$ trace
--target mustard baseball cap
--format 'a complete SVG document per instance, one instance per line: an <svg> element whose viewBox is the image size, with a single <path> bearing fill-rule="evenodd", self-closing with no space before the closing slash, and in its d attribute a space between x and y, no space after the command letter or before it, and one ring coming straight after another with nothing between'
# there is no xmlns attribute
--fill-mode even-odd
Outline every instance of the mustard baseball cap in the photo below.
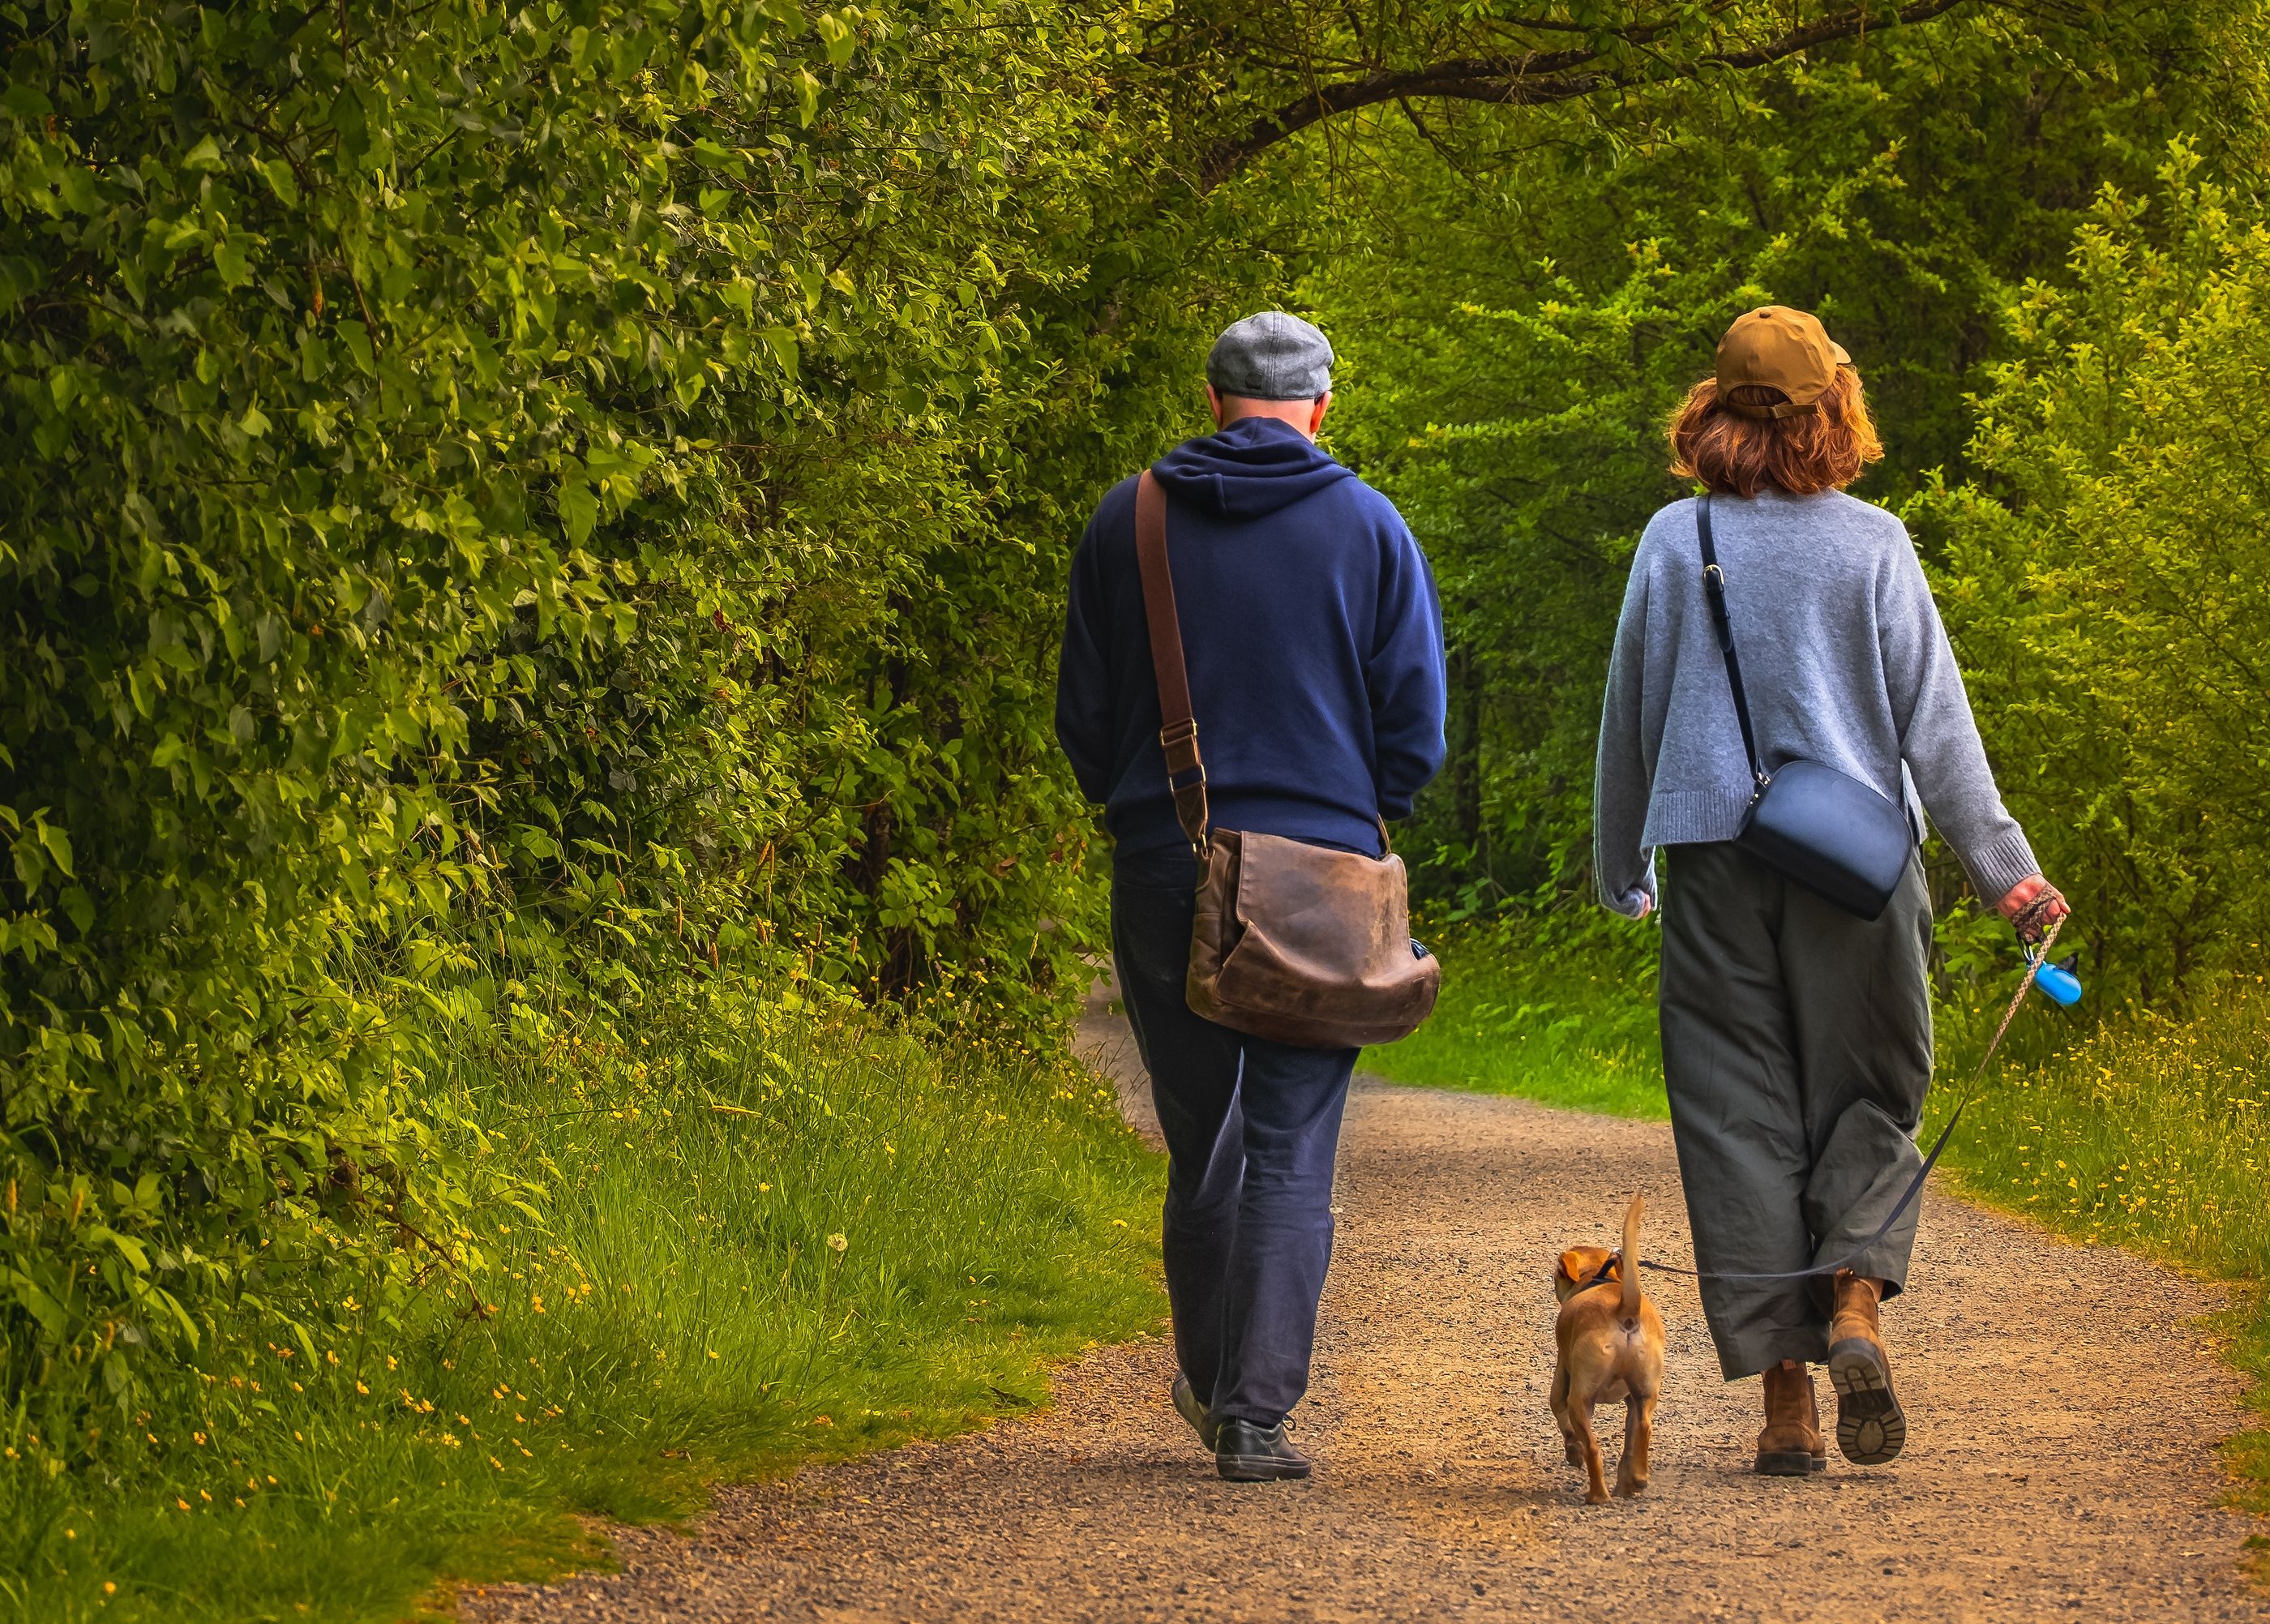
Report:
<svg viewBox="0 0 2270 1624"><path fill-rule="evenodd" d="M1849 353L1829 338L1820 321L1809 313L1771 304L1752 310L1734 321L1716 352L1717 382L1722 404L1739 414L1760 419L1781 419L1814 414L1820 398L1834 382L1837 365L1851 363ZM1727 391L1743 385L1763 385L1780 389L1789 399L1771 405L1748 405L1726 399Z"/></svg>

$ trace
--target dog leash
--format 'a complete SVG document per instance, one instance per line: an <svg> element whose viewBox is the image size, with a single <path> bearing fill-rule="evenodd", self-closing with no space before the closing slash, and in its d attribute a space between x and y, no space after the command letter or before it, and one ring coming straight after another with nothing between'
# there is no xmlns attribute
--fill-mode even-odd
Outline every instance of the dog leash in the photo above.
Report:
<svg viewBox="0 0 2270 1624"><path fill-rule="evenodd" d="M1797 1271L1769 1272L1703 1271L1643 1259L1637 1263L1640 1270L1704 1279L1762 1282L1791 1280L1833 1275L1860 1259L1885 1238L1918 1197L1926 1180L1948 1143L1964 1111L1977 1096L1977 1086L2014 1020L2064 922L2060 918L2051 921L2039 942L2028 945L2028 968L1984 1054L1964 1086L1962 1095L1918 1171L1887 1218L1873 1234L1840 1260ZM2014 922L2022 938L2056 894L2047 888Z"/></svg>

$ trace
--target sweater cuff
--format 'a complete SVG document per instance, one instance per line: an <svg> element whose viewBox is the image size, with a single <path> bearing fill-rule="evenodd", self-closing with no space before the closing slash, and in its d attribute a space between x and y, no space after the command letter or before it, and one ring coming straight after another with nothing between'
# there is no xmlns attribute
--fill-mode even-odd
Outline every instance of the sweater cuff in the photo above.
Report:
<svg viewBox="0 0 2270 1624"><path fill-rule="evenodd" d="M1598 887L1599 899L1604 907L1627 918L1641 919L1658 900L1658 887L1653 854L1651 849L1637 885L1621 892L1613 891L1604 884Z"/></svg>
<svg viewBox="0 0 2270 1624"><path fill-rule="evenodd" d="M1990 908L1998 904L2018 883L2040 871L2039 865L2022 831L2014 827L1980 849L1962 853L1964 865L1979 896Z"/></svg>

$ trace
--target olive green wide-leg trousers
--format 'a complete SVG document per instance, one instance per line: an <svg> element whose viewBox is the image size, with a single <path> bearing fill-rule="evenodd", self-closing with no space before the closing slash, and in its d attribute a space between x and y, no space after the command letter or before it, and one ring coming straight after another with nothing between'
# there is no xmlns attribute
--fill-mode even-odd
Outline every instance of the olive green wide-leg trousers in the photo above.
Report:
<svg viewBox="0 0 2270 1624"><path fill-rule="evenodd" d="M1658 1012L1669 1105L1699 1269L1757 1273L1802 1270L1843 1257L1881 1225L1921 1163L1914 1139L1932 1073L1932 1042L1927 974L1932 918L1919 861L1912 862L1884 915L1873 923L1855 918L1774 874L1730 843L1667 847ZM1829 1282L1702 1280L1700 1295L1726 1379L1749 1376L1786 1358L1817 1362L1828 1355ZM1918 1214L1915 1205L1852 1267L1886 1280L1888 1297L1904 1287Z"/></svg>

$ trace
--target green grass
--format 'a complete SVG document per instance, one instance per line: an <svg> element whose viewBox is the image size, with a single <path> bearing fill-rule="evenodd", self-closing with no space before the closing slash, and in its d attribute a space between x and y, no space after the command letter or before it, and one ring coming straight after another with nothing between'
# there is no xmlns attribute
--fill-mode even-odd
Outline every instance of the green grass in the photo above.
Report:
<svg viewBox="0 0 2270 1624"><path fill-rule="evenodd" d="M1947 1157L1974 1192L2083 1240L2139 1247L2177 1262L2191 1272L2234 1280L2258 1280L2270 1272L2270 1151L2265 1138L2270 1092L2264 1052L2270 1039L2270 993L2249 985L2207 1000L2190 1020L2138 1013L2118 1016L2055 1053L2045 1021L1988 1079L1956 1134Z"/></svg>
<svg viewBox="0 0 2270 1624"><path fill-rule="evenodd" d="M1404 1083L1525 1098L1563 1108L1652 1119L1667 1117L1659 1064L1651 961L1633 951L1635 945L1651 948L1651 936L1592 945L1592 950L1539 952L1514 931L1502 928L1453 934L1440 946L1445 972L1437 1012L1417 1032L1398 1042L1366 1051L1361 1069Z"/></svg>
<svg viewBox="0 0 2270 1624"><path fill-rule="evenodd" d="M1157 1325L1155 1160L1124 1131L1109 1094L1070 1064L1016 1050L941 1046L857 1020L831 1022L723 997L629 1050L565 1038L543 1055L497 1057L473 1045L453 1083L483 1125L493 1165L546 1187L535 1213L501 1204L476 1219L484 1250L462 1278L440 1271L414 1311L384 1317L343 1284L327 1337L244 1338L85 1467L65 1471L32 1440L0 1465L0 1617L46 1620L393 1620L446 1597L435 1582L545 1576L598 1554L575 1518L671 1519L699 1509L708 1483L962 1427L1043 1401L1049 1362Z"/></svg>
<svg viewBox="0 0 2270 1624"><path fill-rule="evenodd" d="M2126 1012L2092 1025L2088 1006L2069 1014L2031 995L1941 1163L1969 1194L2084 1242L2125 1245L2190 1274L2231 1284L2235 1306L2218 1324L2230 1361L2256 1378L2251 1402L2270 1411L2270 990L2255 981L2202 997L2188 1020ZM1517 935L1503 931L1453 938L1444 945L1445 985L1436 1016L1409 1040L1366 1053L1366 1068L1399 1082L1520 1095L1558 1106L1648 1118L1665 1117L1651 981L1599 949L1591 969L1569 953L1525 954ZM1940 1077L1924 1131L1934 1136L2017 984L2014 950L2005 981L1981 983L1977 997L1940 1008ZM2270 1514L2270 1425L2237 1436L2226 1448L2240 1503Z"/></svg>
<svg viewBox="0 0 2270 1624"><path fill-rule="evenodd" d="M2057 1020L2021 1017L2007 1062L1997 1064L1952 1140L1947 1160L1967 1192L2083 1242L2130 1247L2192 1275L2231 1283L2235 1306L2219 1322L2231 1361L2256 1378L2251 1402L2270 1414L2270 992L2256 983L2223 987L2181 1020L2141 1012L2118 1015L2072 1041ZM2234 1438L2225 1454L2243 1481L2237 1498L2257 1512L2270 1513L2270 1427ZM1954 1052L1975 1055L2000 1010L1954 1011L1947 1023L1976 1038Z"/></svg>

